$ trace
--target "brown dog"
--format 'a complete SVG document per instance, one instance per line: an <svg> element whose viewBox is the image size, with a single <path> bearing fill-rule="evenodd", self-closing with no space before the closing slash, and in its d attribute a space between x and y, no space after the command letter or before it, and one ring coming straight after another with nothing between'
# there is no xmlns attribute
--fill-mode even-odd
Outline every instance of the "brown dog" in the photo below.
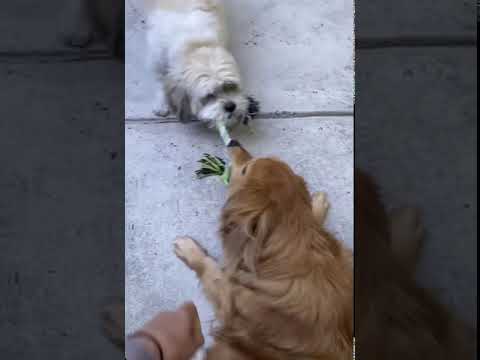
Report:
<svg viewBox="0 0 480 360"><path fill-rule="evenodd" d="M411 209L397 210L388 217L379 197L376 187L372 180L361 172L357 171L355 175L355 323L356 357L360 359L376 360L471 359L475 337L469 336L463 324L455 319L444 306L437 302L428 291L419 287L415 282L413 277L423 233L417 212Z"/></svg>
<svg viewBox="0 0 480 360"><path fill-rule="evenodd" d="M311 197L303 179L295 174L285 163L269 158L254 158L236 142L229 148L232 161L232 173L228 199L223 209L221 229L225 260L223 269L191 238L180 238L175 241L175 253L198 275L209 301L213 304L220 327L215 333L215 343L207 352L207 358L224 360L237 359L281 360L286 359L351 359L353 338L353 273L351 252L324 230L323 225L329 205L323 192Z"/></svg>

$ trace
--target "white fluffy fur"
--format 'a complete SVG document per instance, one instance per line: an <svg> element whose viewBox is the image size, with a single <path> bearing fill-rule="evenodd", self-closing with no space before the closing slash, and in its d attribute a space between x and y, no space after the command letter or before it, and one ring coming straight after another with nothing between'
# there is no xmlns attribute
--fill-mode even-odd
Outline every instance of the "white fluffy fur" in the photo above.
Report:
<svg viewBox="0 0 480 360"><path fill-rule="evenodd" d="M212 124L221 120L229 127L248 116L248 98L243 94L239 71L236 61L227 49L227 33L222 0L146 0L149 23L148 39L149 53L149 62L159 82L157 90L154 112L160 116L165 116L171 111L176 112L179 120L185 122L194 118ZM225 104L234 102L235 110L231 113L225 109Z"/></svg>

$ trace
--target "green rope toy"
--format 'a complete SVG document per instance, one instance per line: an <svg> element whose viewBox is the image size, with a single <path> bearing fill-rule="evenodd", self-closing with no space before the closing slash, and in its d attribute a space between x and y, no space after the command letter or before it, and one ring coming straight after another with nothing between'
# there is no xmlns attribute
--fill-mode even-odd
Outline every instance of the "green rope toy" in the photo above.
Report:
<svg viewBox="0 0 480 360"><path fill-rule="evenodd" d="M201 179L212 176L218 176L226 186L229 184L231 170L230 166L227 166L224 160L216 156L213 156L209 154L204 154L204 157L198 161L201 165L201 168L195 172L198 179ZM228 131L228 130L223 122L217 120L216 127L226 147L232 140Z"/></svg>
<svg viewBox="0 0 480 360"><path fill-rule="evenodd" d="M228 185L230 180L231 170L230 166L227 166L224 160L216 156L205 153L203 158L197 162L201 163L201 168L195 172L198 179L201 179L212 176L218 176L222 181L226 185Z"/></svg>

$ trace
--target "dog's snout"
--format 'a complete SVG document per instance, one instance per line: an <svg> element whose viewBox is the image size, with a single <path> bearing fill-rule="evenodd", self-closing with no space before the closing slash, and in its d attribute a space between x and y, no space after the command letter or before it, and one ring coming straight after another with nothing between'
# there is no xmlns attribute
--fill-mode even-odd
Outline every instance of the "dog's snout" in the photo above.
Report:
<svg viewBox="0 0 480 360"><path fill-rule="evenodd" d="M225 111L230 112L230 113L234 112L236 108L236 104L234 102L230 101L229 101L225 103L224 106Z"/></svg>
<svg viewBox="0 0 480 360"><path fill-rule="evenodd" d="M227 147L241 147L241 145L237 140L233 139L227 144Z"/></svg>
<svg viewBox="0 0 480 360"><path fill-rule="evenodd" d="M242 165L251 159L252 159L252 157L249 152L242 147L240 143L236 140L231 140L229 144L228 145L228 150L231 160L233 168L235 168Z"/></svg>

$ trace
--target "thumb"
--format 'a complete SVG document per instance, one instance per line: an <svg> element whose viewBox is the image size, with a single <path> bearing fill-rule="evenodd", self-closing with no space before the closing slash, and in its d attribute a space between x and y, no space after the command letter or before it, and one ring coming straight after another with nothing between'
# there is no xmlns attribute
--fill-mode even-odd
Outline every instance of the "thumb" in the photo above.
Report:
<svg viewBox="0 0 480 360"><path fill-rule="evenodd" d="M193 302L186 302L178 309L186 315L190 325L189 328L190 335L194 338L196 343L200 345L204 344L204 340L201 327L201 323L199 317L196 307Z"/></svg>

